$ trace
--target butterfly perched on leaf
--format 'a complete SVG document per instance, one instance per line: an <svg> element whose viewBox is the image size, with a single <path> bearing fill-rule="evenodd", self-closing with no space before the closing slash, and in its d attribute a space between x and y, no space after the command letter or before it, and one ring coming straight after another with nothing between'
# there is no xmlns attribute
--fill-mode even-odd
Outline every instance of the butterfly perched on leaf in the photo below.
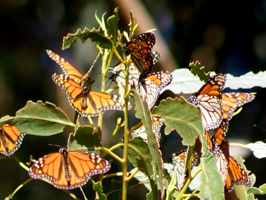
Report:
<svg viewBox="0 0 266 200"><path fill-rule="evenodd" d="M172 80L172 75L168 72L156 72L148 74L140 74L140 73L136 67L136 65L131 61L129 65L129 75L128 82L129 80L128 86L128 90L132 88L136 88L142 99L147 102L148 108L150 109L153 107L157 100L163 88L170 84ZM118 65L112 68L109 72L109 78L116 82L119 88L119 92L122 96L124 92L125 82L125 75L124 73L125 69L125 65L121 63L121 64Z"/></svg>
<svg viewBox="0 0 266 200"><path fill-rule="evenodd" d="M221 145L228 131L229 127L229 122L232 118L234 114L235 110L239 108L245 104L250 102L254 100L255 96L254 94L238 92L231 92L227 93L222 93L221 100L222 109L223 113L222 115L223 119L221 123L217 129L215 133L215 135L211 135L208 131L204 131L207 138L207 142L208 146L211 151L215 151L217 150L217 146Z"/></svg>
<svg viewBox="0 0 266 200"><path fill-rule="evenodd" d="M94 153L81 152L77 151L69 151L65 148L60 148L59 152L51 153L40 158L31 166L29 170L29 174L32 178L37 179L47 179L55 187L60 189L64 189L68 190L83 186L88 182L91 176L99 174L103 174L109 171L111 167L108 161L102 158L98 155Z"/></svg>
<svg viewBox="0 0 266 200"><path fill-rule="evenodd" d="M212 130L218 127L221 123L223 119L222 116L223 112L221 103L221 99L222 91L223 91L226 80L226 75L224 74L217 74L209 78L206 84L203 85L196 95L197 96L192 96L188 99L193 105L198 106L201 112L202 120L203 127L205 131Z"/></svg>
<svg viewBox="0 0 266 200"><path fill-rule="evenodd" d="M116 95L110 94L108 93L92 91L90 87L92 82L89 76L91 74L92 68L89 71L84 77L71 65L58 55L47 49L48 56L52 59L58 64L59 64L62 69L64 73L60 74L55 73L52 76L53 81L63 89L64 89L68 97L71 106L82 116L91 116L93 117L103 113L109 110L123 110L122 99Z"/></svg>
<svg viewBox="0 0 266 200"><path fill-rule="evenodd" d="M141 74L145 73L148 74L152 72L153 67L158 60L157 54L153 54L152 51L153 46L154 46L156 41L154 33L148 32L147 33L143 33L138 36L138 37L133 39L126 43L125 47L124 45L125 52L128 56L130 54L133 61L135 65Z"/></svg>
<svg viewBox="0 0 266 200"><path fill-rule="evenodd" d="M216 153L216 160L218 171L221 173L223 182L224 182L226 192L230 192L233 190L233 186L234 184L239 185L244 185L250 187L251 183L246 172L245 171L241 166L229 153L229 143L227 140L223 140L222 144L220 145L220 149L221 150ZM227 165L226 169L223 167L219 167L223 165Z"/></svg>
<svg viewBox="0 0 266 200"><path fill-rule="evenodd" d="M152 120L152 131L156 137L157 141L159 142L161 138L161 135L160 130L163 125L165 121L163 118L159 118L153 117ZM131 138L139 137L143 139L145 141L147 141L147 134L144 126L143 123L140 127L133 131L132 132L130 136L131 136Z"/></svg>
<svg viewBox="0 0 266 200"><path fill-rule="evenodd" d="M7 124L3 124L0 130L0 153L6 156L10 156L16 152L22 143L25 133L21 133L17 128L18 127Z"/></svg>
<svg viewBox="0 0 266 200"><path fill-rule="evenodd" d="M176 168L176 177L177 187L179 191L182 189L187 180L188 175L188 171L185 165L186 165L187 154L187 150L186 149L176 154L174 153L172 156L172 163L174 168ZM194 150L191 157L191 168L193 168L193 166L197 165L198 161L198 157L196 152Z"/></svg>

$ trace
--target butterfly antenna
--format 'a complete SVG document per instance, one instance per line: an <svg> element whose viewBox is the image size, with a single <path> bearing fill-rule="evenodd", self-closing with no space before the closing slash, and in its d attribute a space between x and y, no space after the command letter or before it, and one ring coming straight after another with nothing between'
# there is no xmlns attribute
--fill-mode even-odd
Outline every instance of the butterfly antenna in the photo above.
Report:
<svg viewBox="0 0 266 200"><path fill-rule="evenodd" d="M80 83L81 83L86 79L88 79L92 72L92 70L98 59L101 53L101 50L97 55L91 67L87 73L81 78Z"/></svg>
<svg viewBox="0 0 266 200"><path fill-rule="evenodd" d="M53 144L49 144L47 145L52 146L62 148L62 146L61 145Z"/></svg>
<svg viewBox="0 0 266 200"><path fill-rule="evenodd" d="M254 124L254 127L257 127L266 132L266 129L261 127L262 126L260 126L256 124Z"/></svg>

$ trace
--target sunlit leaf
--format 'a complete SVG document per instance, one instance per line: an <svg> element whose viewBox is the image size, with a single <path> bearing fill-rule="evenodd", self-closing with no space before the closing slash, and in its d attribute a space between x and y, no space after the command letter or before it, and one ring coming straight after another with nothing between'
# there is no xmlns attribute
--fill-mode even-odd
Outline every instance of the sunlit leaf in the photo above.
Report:
<svg viewBox="0 0 266 200"><path fill-rule="evenodd" d="M191 73L195 75L196 76L198 76L200 80L206 82L209 78L208 74L210 73L206 73L204 69L204 66L201 66L201 63L198 61L196 61L194 62L189 63L189 67L191 68Z"/></svg>
<svg viewBox="0 0 266 200"><path fill-rule="evenodd" d="M253 151L254 156L260 159L263 158L265 158L266 156L266 143L262 142L263 141L258 141L258 142L246 144L245 146Z"/></svg>
<svg viewBox="0 0 266 200"><path fill-rule="evenodd" d="M195 142L195 140L199 134L204 129L202 128L201 115L199 109L194 106L186 101L184 98L176 99L168 98L166 99L161 101L159 105L160 106L155 106L152 111L152 115L165 119L165 134L167 135L169 134L174 130L178 131L177 132L183 139L182 143L186 146L193 146Z"/></svg>
<svg viewBox="0 0 266 200"><path fill-rule="evenodd" d="M69 126L73 127L74 125L68 118L61 109L57 107L53 104L49 102L44 103L41 101L33 102L28 100L26 106L16 112L16 116L9 119L5 121L1 120L0 122L1 124L6 123L11 125L15 125L21 132L26 133L30 135L47 136L54 135L63 131L64 127Z"/></svg>
<svg viewBox="0 0 266 200"><path fill-rule="evenodd" d="M158 175L159 186L162 190L162 195L163 193L163 187L164 189L163 182L163 164L161 152L159 148L158 147L158 141L157 141L155 136L152 131L151 119L149 111L146 102L144 102L136 91L134 91L134 98L136 106L135 105L136 113L136 117L140 119L144 125L146 132L148 137L154 139L148 139L147 144L148 142L148 147L152 156L152 161L151 163L153 167L154 171L155 174Z"/></svg>
<svg viewBox="0 0 266 200"><path fill-rule="evenodd" d="M78 29L76 33L68 33L66 37L65 35L63 38L63 44L62 49L64 50L70 48L72 44L76 42L78 38L79 39L80 39L82 43L84 43L89 39L91 39L91 41L97 43L100 47L108 49L111 49L112 47L112 42L109 37L104 36L102 29L98 29L92 28L90 31L86 26L83 31L80 29Z"/></svg>
<svg viewBox="0 0 266 200"><path fill-rule="evenodd" d="M258 188L254 187L249 188L247 192L250 193L254 194L255 195L265 195L266 193L266 183L262 185Z"/></svg>
<svg viewBox="0 0 266 200"><path fill-rule="evenodd" d="M161 93L165 91L165 90L169 90L176 94L180 94L181 93L186 94L190 94L198 92L199 89L203 86L204 82L205 81L200 81L200 79L196 76L191 73L188 69L177 69L172 72L173 79L171 83L162 90ZM225 88L237 89L243 88L241 89L250 89L254 87L260 87L265 88L266 86L266 71L262 71L254 75L254 73L253 72L249 72L239 77L235 77L230 74L226 74L227 76L227 80L225 86Z"/></svg>

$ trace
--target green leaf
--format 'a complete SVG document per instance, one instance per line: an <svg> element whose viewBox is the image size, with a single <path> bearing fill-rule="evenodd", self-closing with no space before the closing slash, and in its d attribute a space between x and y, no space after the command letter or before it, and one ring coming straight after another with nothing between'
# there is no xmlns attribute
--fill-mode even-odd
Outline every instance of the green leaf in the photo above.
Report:
<svg viewBox="0 0 266 200"><path fill-rule="evenodd" d="M158 193L159 195L159 193L155 183L153 179L149 176L145 161L141 160L143 159L138 159L137 157L137 161L139 168L140 168L144 171L145 175L146 173L148 177L149 178L151 190L151 194L149 196L148 194L146 195L151 197L148 199L152 199L156 200L159 199Z"/></svg>
<svg viewBox="0 0 266 200"><path fill-rule="evenodd" d="M0 126L2 126L2 121L4 125L4 122L10 120L14 118L15 117L12 117L8 115L5 115L7 116L2 116L4 117L0 118Z"/></svg>
<svg viewBox="0 0 266 200"><path fill-rule="evenodd" d="M207 145L207 141L206 137L202 131L199 135L199 138L202 145L201 153L202 153L201 161L202 171L200 178L201 183L199 187L198 188L200 191L199 195L200 199L206 199L213 200L224 199L224 186L222 180L221 174L218 171L216 165L216 157L211 154L208 149Z"/></svg>
<svg viewBox="0 0 266 200"><path fill-rule="evenodd" d="M116 7L114 11L114 15L110 16L107 20L108 27L109 27L108 31L108 35L111 36L112 36L112 40L115 45L117 39L118 33L118 24L119 20L118 11L118 7Z"/></svg>
<svg viewBox="0 0 266 200"><path fill-rule="evenodd" d="M192 75L193 73L194 75L199 77L200 80L206 82L209 78L208 74L211 72L206 73L204 69L204 66L201 66L201 63L198 61L196 61L194 62L189 63L189 67L191 68Z"/></svg>
<svg viewBox="0 0 266 200"><path fill-rule="evenodd" d="M137 29L139 25L138 23L135 23L135 20L134 15L132 11L130 11L130 20L129 27L130 25L129 29L130 37L131 40L134 36Z"/></svg>
<svg viewBox="0 0 266 200"><path fill-rule="evenodd" d="M97 200L105 200L108 198L106 196L103 192L102 186L101 183L97 182L98 183L93 184L93 190L97 192L99 197Z"/></svg>
<svg viewBox="0 0 266 200"><path fill-rule="evenodd" d="M77 32L72 34L70 33L66 36L63 37L63 44L62 49L64 50L70 48L71 45L77 41L77 39L80 39L82 43L84 43L88 40L86 39L91 39L91 41L97 43L100 47L108 49L112 49L112 43L111 39L105 36L101 28L97 29L94 28L90 30L86 27L85 27L83 31L80 29L77 30Z"/></svg>
<svg viewBox="0 0 266 200"><path fill-rule="evenodd" d="M122 184L123 183L114 179L112 179L111 182L111 188L108 192L107 194L108 198L108 200L114 200L121 199ZM138 179L134 179L134 178L130 180L128 184L128 188L131 188L137 185L139 185L139 181L136 180Z"/></svg>
<svg viewBox="0 0 266 200"><path fill-rule="evenodd" d="M130 162L132 163L134 167L139 167L138 165L137 158L139 158L143 160L145 162L146 166L145 168L148 170L145 170L141 168L139 168L142 172L147 173L146 175L152 176L154 173L152 165L152 157L150 153L150 151L147 144L140 138L133 138L133 139L129 141L128 157Z"/></svg>
<svg viewBox="0 0 266 200"><path fill-rule="evenodd" d="M165 134L168 135L175 129L178 133L183 139L182 143L186 146L193 146L197 137L202 131L203 130L202 126L200 110L196 107L189 103L188 103L183 97L179 99L175 98L176 99L168 98L160 102L159 106L155 106L152 111L152 115L165 119Z"/></svg>
<svg viewBox="0 0 266 200"><path fill-rule="evenodd" d="M266 183L262 185L258 188L254 187L249 188L247 192L250 193L257 195L265 195L266 193Z"/></svg>
<svg viewBox="0 0 266 200"><path fill-rule="evenodd" d="M95 147L102 146L101 143L99 136L94 130L92 126L82 126L77 129L75 136L72 135L70 139L69 149L71 150L82 149L86 149L91 150L94 152L96 152L92 149Z"/></svg>
<svg viewBox="0 0 266 200"><path fill-rule="evenodd" d="M46 136L54 135L63 131L64 127L67 126L73 127L74 125L68 118L61 109L57 107L53 104L49 102L44 103L41 101L33 102L28 100L26 106L16 112L16 116L8 119L9 120L4 121L1 119L0 125L7 123L11 125L15 125L21 132L29 134L29 135Z"/></svg>
<svg viewBox="0 0 266 200"><path fill-rule="evenodd" d="M134 90L134 98L136 105L135 107L136 111L136 117L140 119L144 125L146 133L148 137L148 138L152 138L154 139L149 139L147 140L149 151L150 149L150 153L152 156L152 160L151 165L152 163L154 174L158 175L159 187L161 188L161 192L162 196L164 194L163 175L163 164L162 155L160 150L158 147L158 141L157 141L155 136L152 131L151 118L147 105L147 103L142 100L138 93Z"/></svg>

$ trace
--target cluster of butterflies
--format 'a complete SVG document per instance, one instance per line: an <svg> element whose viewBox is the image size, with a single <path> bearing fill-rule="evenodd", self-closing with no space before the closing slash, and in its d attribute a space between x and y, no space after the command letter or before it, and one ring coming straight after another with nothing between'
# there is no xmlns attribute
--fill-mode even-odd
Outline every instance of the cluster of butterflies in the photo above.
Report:
<svg viewBox="0 0 266 200"><path fill-rule="evenodd" d="M69 151L65 148L61 148L58 152L52 153L38 159L29 170L29 175L35 179L40 179L44 178L50 181L53 186L62 189L73 189L82 186L88 182L91 176L108 172L111 166L108 161L93 153L74 151ZM54 52L47 50L48 56L58 64L64 72L61 74L54 73L52 76L53 81L65 91L68 97L68 100L73 109L82 117L95 117L109 110L123 110L122 98L116 95L108 93L92 91L90 86L93 81L89 78L93 67L83 76L79 71ZM159 53L150 51L155 43L155 37L153 33L144 33L137 38L128 42L125 47L125 53L131 54L129 84L129 89L134 88L138 91L142 99L147 102L148 109L151 109L156 102L161 90L166 86L172 82L172 75L167 72L159 72L153 73L152 68L159 58ZM0 131L0 153L7 156L11 156L20 146L25 135L19 131L16 127L5 123ZM112 68L112 73L109 78L116 81L120 85L119 94L123 94L123 89L125 86L125 77L124 72L126 67L122 63ZM159 121L162 127L162 120ZM127 109L131 109L130 104Z"/></svg>
<svg viewBox="0 0 266 200"><path fill-rule="evenodd" d="M150 111L155 104L163 88L170 84L172 80L172 75L168 72L153 72L153 67L157 63L160 56L158 52L152 51L155 41L155 37L153 33L144 33L126 43L124 47L126 54L131 55L128 70L126 65L121 63L109 69L108 77L118 84L120 96L108 93L102 92L92 91L90 87L92 83L90 76L93 67L83 76L80 72L58 55L49 50L47 52L48 56L58 64L64 72L61 74L54 73L52 76L53 81L63 89L67 94L69 103L78 114L83 117L94 117L104 113L109 110L123 110L123 100L121 97L124 93L126 85L126 69L129 73L128 78L128 86L127 91L135 89L146 104ZM190 102L199 108L202 114L202 121L209 148L213 155L217 156L217 168L221 172L226 191L231 191L233 184L243 184L249 186L250 182L246 173L237 162L229 155L229 146L228 141L224 139L228 129L228 122L233 116L236 109L253 100L255 95L246 93L222 93L226 80L226 76L222 74L217 74L209 79L209 80L199 91L197 95L189 98ZM62 189L73 189L82 186L87 183L92 175L101 174L108 172L110 168L109 162L98 155L93 153L74 151L69 151L65 148L61 148L58 152L49 154L38 159L29 170L29 174L32 178L39 179L44 178L50 181L53 186ZM10 157L19 147L25 134L21 133L15 126L5 124L0 131L0 153ZM165 119L152 117L152 130L159 142L161 136L160 131ZM131 132L131 138L140 137L144 140L148 139L143 125ZM173 164L181 166L185 161L186 155L184 151L173 158ZM215 135L211 135L208 131L217 129ZM180 189L185 179L183 177L178 186ZM185 178L186 170L179 170ZM132 106L127 105L128 109Z"/></svg>
<svg viewBox="0 0 266 200"><path fill-rule="evenodd" d="M224 86L226 81L226 75L222 74L218 74L213 76L201 87L196 96L192 96L187 99L201 110L202 122L207 142L208 149L216 158L216 163L217 169L220 173L224 186L226 192L232 192L234 184L250 186L251 184L248 175L238 162L229 154L229 142L225 138L227 132L229 127L229 122L232 118L236 110L243 106L245 104L254 100L255 96L254 94L233 92L223 93ZM187 171L185 167L186 151L184 151L173 156L172 161L173 166L177 168L177 185L179 190L181 189L186 181ZM195 151L192 155L192 168L197 162L197 155ZM210 130L216 130L215 134L211 134Z"/></svg>

